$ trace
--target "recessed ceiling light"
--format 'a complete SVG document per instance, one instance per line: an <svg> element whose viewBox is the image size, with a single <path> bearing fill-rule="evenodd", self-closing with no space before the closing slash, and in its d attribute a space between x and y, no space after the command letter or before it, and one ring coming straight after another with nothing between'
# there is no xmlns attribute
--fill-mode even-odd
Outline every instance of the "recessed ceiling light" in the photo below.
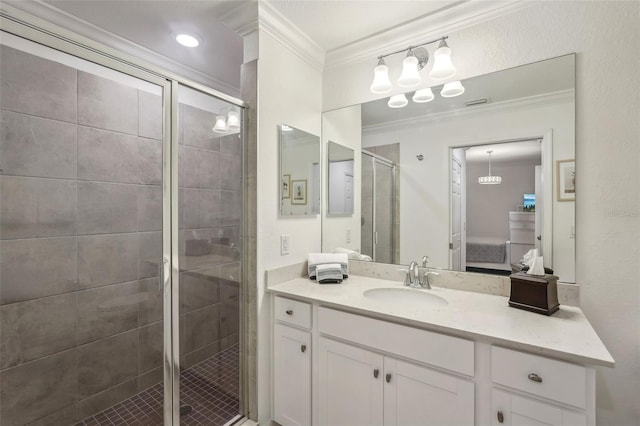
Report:
<svg viewBox="0 0 640 426"><path fill-rule="evenodd" d="M199 40L195 37L191 35L187 34L180 34L176 36L176 41L182 45L186 47L197 47L199 44Z"/></svg>

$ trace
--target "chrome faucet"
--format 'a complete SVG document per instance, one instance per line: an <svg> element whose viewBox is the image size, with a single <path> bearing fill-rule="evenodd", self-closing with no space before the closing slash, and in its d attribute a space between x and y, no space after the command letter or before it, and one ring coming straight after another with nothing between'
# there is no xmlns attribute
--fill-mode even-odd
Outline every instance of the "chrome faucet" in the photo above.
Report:
<svg viewBox="0 0 640 426"><path fill-rule="evenodd" d="M427 289L431 289L428 277L430 275L440 275L437 273L428 271L427 266L429 259L427 256L423 256L422 261L423 268L420 268L417 263L418 262L413 261L410 263L404 283L404 286L415 287L419 287ZM422 270L424 272L421 274Z"/></svg>

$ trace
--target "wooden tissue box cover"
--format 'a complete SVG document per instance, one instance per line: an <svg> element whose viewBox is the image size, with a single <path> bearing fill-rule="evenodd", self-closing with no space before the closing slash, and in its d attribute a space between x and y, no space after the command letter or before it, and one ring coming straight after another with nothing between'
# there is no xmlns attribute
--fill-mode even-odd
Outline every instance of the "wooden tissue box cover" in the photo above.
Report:
<svg viewBox="0 0 640 426"><path fill-rule="evenodd" d="M511 287L509 306L526 310L542 314L549 316L558 311L559 307L557 292L557 283L558 277L553 275L534 276L519 272L510 275Z"/></svg>

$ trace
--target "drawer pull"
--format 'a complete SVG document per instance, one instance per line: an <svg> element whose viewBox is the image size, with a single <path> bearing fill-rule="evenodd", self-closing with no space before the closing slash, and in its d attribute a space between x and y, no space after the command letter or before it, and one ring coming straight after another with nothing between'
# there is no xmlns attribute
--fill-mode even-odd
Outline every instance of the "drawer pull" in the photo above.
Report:
<svg viewBox="0 0 640 426"><path fill-rule="evenodd" d="M293 311L291 310L286 310L286 314L289 315L293 315Z"/></svg>
<svg viewBox="0 0 640 426"><path fill-rule="evenodd" d="M306 352L307 346L303 344L302 346L301 344L301 351L302 353Z"/></svg>
<svg viewBox="0 0 640 426"><path fill-rule="evenodd" d="M497 418L499 423L503 423L504 421L504 416L502 411L498 411L497 414Z"/></svg>
<svg viewBox="0 0 640 426"><path fill-rule="evenodd" d="M379 374L379 369L375 369L374 368L373 373L374 378L378 378Z"/></svg>
<svg viewBox="0 0 640 426"><path fill-rule="evenodd" d="M390 383L391 379L391 374L389 373L387 374L386 375L386 382L389 383Z"/></svg>
<svg viewBox="0 0 640 426"><path fill-rule="evenodd" d="M530 373L528 376L528 379L535 382L540 383L542 383L543 380L542 379L538 374L534 373Z"/></svg>

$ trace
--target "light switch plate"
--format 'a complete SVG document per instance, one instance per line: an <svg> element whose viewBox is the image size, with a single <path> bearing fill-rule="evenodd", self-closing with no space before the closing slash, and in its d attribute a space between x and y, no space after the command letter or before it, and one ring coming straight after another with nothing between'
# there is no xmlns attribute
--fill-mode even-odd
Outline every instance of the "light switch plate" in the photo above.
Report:
<svg viewBox="0 0 640 426"><path fill-rule="evenodd" d="M283 234L282 236L281 234L281 255L289 255L290 251L290 239L289 235L287 235Z"/></svg>

